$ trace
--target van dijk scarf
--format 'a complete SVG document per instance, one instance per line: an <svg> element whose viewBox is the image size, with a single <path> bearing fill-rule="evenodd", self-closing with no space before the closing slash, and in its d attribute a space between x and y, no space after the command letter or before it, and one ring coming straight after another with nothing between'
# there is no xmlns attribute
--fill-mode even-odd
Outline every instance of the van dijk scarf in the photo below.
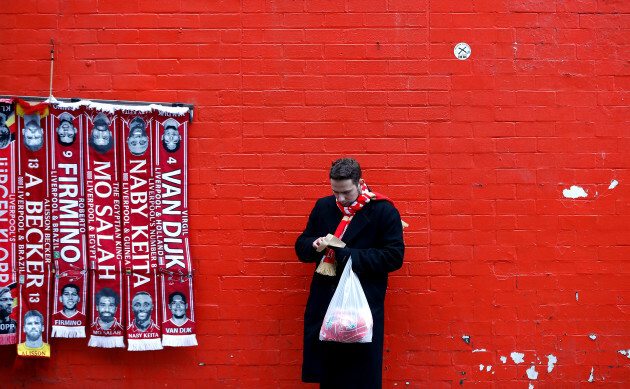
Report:
<svg viewBox="0 0 630 389"><path fill-rule="evenodd" d="M86 199L88 242L88 254L91 276L91 291L90 338L88 346L109 348L124 347L123 311L125 306L121 298L123 291L121 217L122 212L120 195L119 150L117 146L120 133L115 109L108 105L91 103L84 111L85 121L83 142L86 153Z"/></svg>
<svg viewBox="0 0 630 389"><path fill-rule="evenodd" d="M50 172L48 153L50 140L47 135L45 118L48 114L48 107L45 103L32 106L20 100L16 106L17 120L17 144L16 169L18 178L17 189L17 238L20 298L19 307L18 357L50 357L49 335L50 319L49 295L51 258L51 239L49 178Z"/></svg>
<svg viewBox="0 0 630 389"><path fill-rule="evenodd" d="M127 301L129 305L127 311L127 329L128 351L156 350L162 349L159 313L160 302L158 298L157 261L155 250L155 221L153 169L154 163L152 152L153 121L151 107L126 107L119 118L122 130L121 151L124 255L127 284Z"/></svg>
<svg viewBox="0 0 630 389"><path fill-rule="evenodd" d="M371 192L366 184L362 183L361 192L357 199L349 206L343 206L338 200L336 203L343 215L342 219L335 231L334 236L341 240L355 214L362 209L365 205L371 201L384 200L389 201L393 206L393 201L387 197L378 193ZM336 275L335 254L333 250L327 247L325 253L321 261L316 270L316 272L323 275L334 276Z"/></svg>
<svg viewBox="0 0 630 389"><path fill-rule="evenodd" d="M50 106L50 113L47 118L48 135L50 140L51 173L50 182L52 198L52 235L53 265L55 270L52 327L52 336L66 338L85 337L87 294L87 238L85 224L85 199L83 131L84 121L83 111L80 103L60 104Z"/></svg>
<svg viewBox="0 0 630 389"><path fill-rule="evenodd" d="M156 225L157 235L157 252L162 284L162 345L175 347L196 346L193 285L193 269L189 247L187 187L187 138L188 108L177 110L159 110L155 120L155 149L156 163L155 172L157 221Z"/></svg>

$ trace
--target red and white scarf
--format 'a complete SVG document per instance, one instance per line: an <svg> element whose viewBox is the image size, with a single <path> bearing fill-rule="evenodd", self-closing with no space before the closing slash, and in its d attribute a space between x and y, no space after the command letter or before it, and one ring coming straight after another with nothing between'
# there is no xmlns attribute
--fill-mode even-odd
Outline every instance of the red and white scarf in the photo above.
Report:
<svg viewBox="0 0 630 389"><path fill-rule="evenodd" d="M123 258L121 221L122 217L122 203L120 197L119 143L120 133L115 110L110 106L99 104L84 107L85 122L83 142L86 153L86 199L88 242L88 254L91 276L90 297L92 309L90 315L90 338L88 346L105 348L124 347L123 311L126 305L123 300Z"/></svg>
<svg viewBox="0 0 630 389"><path fill-rule="evenodd" d="M151 107L126 107L119 117L122 132L121 145L122 190L123 206L123 231L125 267L127 274L127 326L128 351L157 350L162 349L159 314L160 308L157 274L157 259L154 246L155 235L155 211L154 206L155 198L153 176L154 161L152 152L153 120Z"/></svg>
<svg viewBox="0 0 630 389"><path fill-rule="evenodd" d="M343 215L342 219L336 229L334 235L341 240L354 216L361 209L372 200L386 200L393 204L392 200L385 196L375 192L371 192L366 184L364 182L361 187L361 192L356 200L349 206L343 206L338 200L336 203ZM334 269L335 259L335 252L331 249L327 248L323 257L316 271L320 274L333 276L337 274ZM324 270L327 268L331 270Z"/></svg>
<svg viewBox="0 0 630 389"><path fill-rule="evenodd" d="M17 187L17 228L20 300L19 305L18 356L25 357L46 358L50 357L49 335L50 317L49 291L50 287L51 249L51 231L50 214L51 210L49 186L50 169L48 155L50 140L47 135L45 118L48 114L48 104L31 105L20 100L16 106L17 120L17 158L16 156L18 182Z"/></svg>
<svg viewBox="0 0 630 389"><path fill-rule="evenodd" d="M16 192L15 157L16 150L15 133L15 106L12 100L0 100L0 153L0 308L3 312L0 318L0 345L16 344L17 340L17 321L18 317L17 300L16 254Z"/></svg>
<svg viewBox="0 0 630 389"><path fill-rule="evenodd" d="M85 337L88 280L87 271L87 236L85 226L85 189L83 128L85 121L81 104L76 103L64 104L60 103L51 106L47 121L50 142L52 211L52 244L55 275L52 328L52 337L70 338Z"/></svg>
<svg viewBox="0 0 630 389"><path fill-rule="evenodd" d="M157 242L158 259L162 282L162 316L164 320L162 327L162 342L164 346L182 347L187 346L196 346L193 283L193 269L189 246L188 219L187 164L187 139L188 109L173 109L166 111L162 109L156 111L154 153L156 157L155 180L156 180Z"/></svg>

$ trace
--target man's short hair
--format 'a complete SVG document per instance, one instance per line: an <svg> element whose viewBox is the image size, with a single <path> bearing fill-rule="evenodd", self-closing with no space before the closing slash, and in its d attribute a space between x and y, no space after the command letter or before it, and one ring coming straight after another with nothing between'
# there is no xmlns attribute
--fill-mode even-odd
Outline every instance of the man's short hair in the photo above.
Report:
<svg viewBox="0 0 630 389"><path fill-rule="evenodd" d="M44 323L44 318L42 314L39 311L35 310L29 310L24 316L24 321L25 323L27 319L31 317L35 317L39 318L40 322L43 327Z"/></svg>
<svg viewBox="0 0 630 389"><path fill-rule="evenodd" d="M77 294L80 294L80 289L76 284L72 283L66 283L61 289L62 294L64 290L64 289L70 287L68 288L73 288L75 289Z"/></svg>
<svg viewBox="0 0 630 389"><path fill-rule="evenodd" d="M332 163L329 175L330 179L338 180L342 180L351 179L354 184L357 185L361 179L362 175L361 169L359 163L355 159L351 158L340 158Z"/></svg>
<svg viewBox="0 0 630 389"><path fill-rule="evenodd" d="M153 299L151 295L152 294L148 294L150 293L143 291L139 291L141 292L138 292L133 296L132 301L136 296L140 296L145 295L150 297L153 302Z"/></svg>
<svg viewBox="0 0 630 389"><path fill-rule="evenodd" d="M11 289L7 286L3 287L0 287L0 296L4 295L4 294L12 292L11 291Z"/></svg>
<svg viewBox="0 0 630 389"><path fill-rule="evenodd" d="M98 305L101 298L103 297L110 298L114 298L114 303L116 307L118 307L120 302L120 298L119 294L112 289L108 287L104 287L96 293L95 298L95 303Z"/></svg>
<svg viewBox="0 0 630 389"><path fill-rule="evenodd" d="M187 303L186 296L182 293L177 291L170 294L168 299L170 304L172 303L175 296L181 296L182 299L184 303Z"/></svg>

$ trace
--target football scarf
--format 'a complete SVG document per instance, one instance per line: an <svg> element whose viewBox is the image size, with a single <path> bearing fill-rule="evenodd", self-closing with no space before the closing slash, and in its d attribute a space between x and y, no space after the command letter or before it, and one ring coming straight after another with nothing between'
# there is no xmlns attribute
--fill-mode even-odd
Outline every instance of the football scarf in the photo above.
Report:
<svg viewBox="0 0 630 389"><path fill-rule="evenodd" d="M386 200L393 204L391 200L385 196L370 191L367 185L364 182L361 187L361 192L356 200L349 206L344 206L337 201L336 203L343 215L342 219L336 229L334 236L341 240L355 214L360 210L368 203L372 200ZM332 276L336 276L335 255L333 250L327 247L321 261L316 270L316 272L323 275Z"/></svg>
<svg viewBox="0 0 630 389"><path fill-rule="evenodd" d="M51 238L49 178L51 173L48 159L50 142L46 128L47 104L30 105L19 100L16 106L17 132L16 141L17 145L16 168L18 180L17 187L17 247L19 267L19 286L20 292L18 342L18 356L27 357L50 357L49 334L50 305L49 300L51 253Z"/></svg>
<svg viewBox="0 0 630 389"><path fill-rule="evenodd" d="M84 141L84 119L81 103L59 104L51 105L47 119L50 143L51 172L50 183L52 198L52 245L55 276L53 305L52 336L66 338L85 337L87 292L87 239L85 223Z"/></svg>
<svg viewBox="0 0 630 389"><path fill-rule="evenodd" d="M0 345L16 344L17 338L17 322L18 310L14 309L17 305L16 262L16 200L15 196L16 184L16 177L14 168L16 148L15 135L15 106L11 100L0 100Z"/></svg>
<svg viewBox="0 0 630 389"><path fill-rule="evenodd" d="M128 351L156 350L162 349L159 313L157 266L155 251L155 222L153 168L154 163L152 152L153 121L151 107L126 107L119 117L122 134L120 141L121 147L122 196L124 256L127 284L127 326Z"/></svg>
<svg viewBox="0 0 630 389"><path fill-rule="evenodd" d="M123 294L123 275L122 270L123 260L121 227L122 205L120 196L119 155L118 143L120 132L115 112L111 105L91 103L84 108L85 123L83 141L86 154L86 199L88 242L88 253L91 275L91 290L90 297L92 308L89 346L106 348L125 347L124 342L123 315L124 309L121 298Z"/></svg>
<svg viewBox="0 0 630 389"><path fill-rule="evenodd" d="M197 346L195 331L194 304L192 282L193 270L189 247L187 187L187 135L188 109L172 110L156 109L154 154L156 159L155 170L157 221L156 225L157 235L157 251L162 283L162 316L165 320L162 324L162 345L167 346Z"/></svg>

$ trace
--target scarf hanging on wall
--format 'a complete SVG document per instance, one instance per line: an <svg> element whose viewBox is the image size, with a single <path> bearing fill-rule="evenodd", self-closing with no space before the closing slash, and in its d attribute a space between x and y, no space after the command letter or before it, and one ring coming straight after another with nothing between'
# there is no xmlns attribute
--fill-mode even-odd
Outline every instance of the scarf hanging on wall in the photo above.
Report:
<svg viewBox="0 0 630 389"><path fill-rule="evenodd" d="M17 305L16 260L16 233L15 202L16 178L14 170L16 146L15 137L15 106L11 100L0 100L0 345L16 344L17 338L17 318L18 314Z"/></svg>
<svg viewBox="0 0 630 389"><path fill-rule="evenodd" d="M51 247L50 199L49 186L50 169L48 157L49 143L46 119L48 108L47 104L30 105L21 101L16 105L17 121L17 154L16 158L18 182L17 187L17 229L20 297L19 308L18 355L24 357L50 357L49 334L50 313L49 294L50 285Z"/></svg>
<svg viewBox="0 0 630 389"><path fill-rule="evenodd" d="M156 166L155 170L157 221L157 250L162 282L162 315L164 319L162 326L162 342L164 346L197 346L195 331L194 300L192 284L193 268L189 250L187 184L187 134L188 114L187 110L156 110L155 129L155 146Z"/></svg>
<svg viewBox="0 0 630 389"><path fill-rule="evenodd" d="M115 109L109 105L91 103L84 108L85 123L83 140L86 153L86 200L89 259L91 276L90 299L92 304L89 346L106 348L125 347L124 342L123 313L125 306L122 301L123 291L121 216L122 208L119 186L120 179L119 166L119 143L120 133Z"/></svg>
<svg viewBox="0 0 630 389"><path fill-rule="evenodd" d="M51 174L50 181L52 200L52 237L53 265L55 270L52 327L52 336L66 338L85 337L88 279L87 274L87 239L85 222L84 141L84 119L83 110L80 103L60 104L50 106L50 113L46 119L50 142Z"/></svg>
<svg viewBox="0 0 630 389"><path fill-rule="evenodd" d="M155 233L155 210L152 203L155 197L154 191L153 172L154 163L152 150L153 122L151 107L126 107L119 116L121 131L121 158L122 180L124 256L127 282L127 329L128 351L157 350L162 349L159 313L157 266L154 246L151 241Z"/></svg>

